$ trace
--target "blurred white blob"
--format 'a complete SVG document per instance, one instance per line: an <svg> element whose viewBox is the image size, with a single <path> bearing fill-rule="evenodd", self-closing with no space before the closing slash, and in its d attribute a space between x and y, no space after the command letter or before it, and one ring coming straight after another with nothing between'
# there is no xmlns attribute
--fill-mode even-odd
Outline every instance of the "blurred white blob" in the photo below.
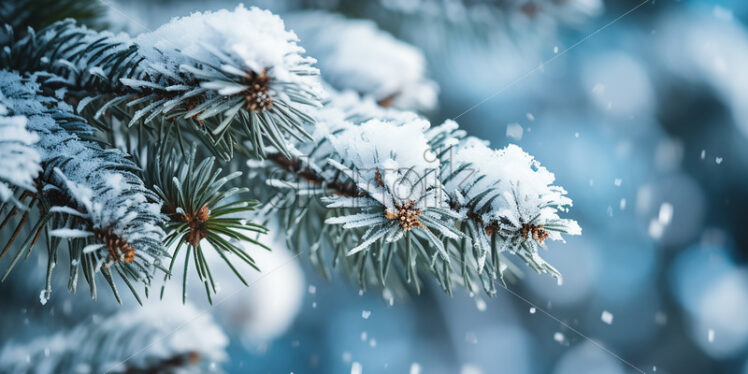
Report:
<svg viewBox="0 0 748 374"><path fill-rule="evenodd" d="M660 208L658 216L658 221L664 225L666 225L670 223L672 219L673 215L673 206L669 203L665 202L660 205Z"/></svg>
<svg viewBox="0 0 748 374"><path fill-rule="evenodd" d="M664 201L660 206L659 214L655 220L654 218L650 221L649 228L649 235L654 239L660 239L662 236L665 229L670 223L672 219L673 213L673 208L671 204Z"/></svg>
<svg viewBox="0 0 748 374"><path fill-rule="evenodd" d="M660 60L664 63L666 68L683 78L701 84L705 84L714 89L731 111L735 122L744 135L748 136L748 63L748 32L744 25L730 17L725 16L725 12L714 9L715 13L705 12L675 13L668 17L657 28L659 37L656 50L662 54Z"/></svg>
<svg viewBox="0 0 748 374"><path fill-rule="evenodd" d="M480 311L484 311L487 309L487 305L485 301L481 298L479 297L475 299L476 304L476 308Z"/></svg>
<svg viewBox="0 0 748 374"><path fill-rule="evenodd" d="M742 268L733 270L723 274L710 285L706 291L697 301L696 309L691 327L692 338L700 348L715 358L723 358L741 354L748 343L748 320L745 315L748 310L748 269Z"/></svg>
<svg viewBox="0 0 748 374"><path fill-rule="evenodd" d="M661 238L663 234L665 229L665 225L656 220L652 219L650 222L649 226L648 231L650 237L657 240Z"/></svg>
<svg viewBox="0 0 748 374"><path fill-rule="evenodd" d="M748 269L738 267L723 248L715 246L694 246L680 254L671 267L670 280L675 298L690 317L689 333L692 339L705 352L715 358L724 358L738 354L748 345L748 321L745 317L748 309Z"/></svg>
<svg viewBox="0 0 748 374"><path fill-rule="evenodd" d="M700 300L704 300L710 289L714 288L718 279L736 269L736 265L724 248L717 246L703 245L696 245L682 251L671 265L669 274L671 287L676 300L688 313L693 314L698 314Z"/></svg>
<svg viewBox="0 0 748 374"><path fill-rule="evenodd" d="M385 106L391 105L399 108L420 111L433 109L437 102L438 87L436 83L426 78L426 60L422 52L414 47L393 37L388 33L379 29L375 23L369 20L349 19L337 14L316 11L286 15L284 19L287 25L297 33L301 40L301 44L311 56L316 58L324 80L339 90L352 90L361 94L371 96Z"/></svg>
<svg viewBox="0 0 748 374"><path fill-rule="evenodd" d="M562 356L556 364L552 374L572 374L585 373L608 374L625 374L626 372L623 368L621 363L615 358L589 342L584 342L575 346Z"/></svg>
<svg viewBox="0 0 748 374"><path fill-rule="evenodd" d="M705 206L704 191L693 178L684 174L676 174L639 187L636 198L636 212L643 230L660 243L671 246L686 244L695 238L702 230L704 222Z"/></svg>
<svg viewBox="0 0 748 374"><path fill-rule="evenodd" d="M254 343L272 340L285 332L290 326L301 308L305 286L303 273L298 261L281 243L276 241L271 247L273 251L266 251L255 246L246 248L255 260L261 272L251 270L243 274L250 286L244 286L224 263L217 263L214 269L221 268L214 276L221 285L222 291L215 299L222 301L215 306L216 316L230 331L238 332L245 343Z"/></svg>
<svg viewBox="0 0 748 374"><path fill-rule="evenodd" d="M590 88L587 91L591 100L600 110L619 116L646 116L652 112L656 104L654 92L652 85L646 71L638 60L627 54L620 52L606 52L585 60L584 64L581 70L582 74L581 78L583 86Z"/></svg>
<svg viewBox="0 0 748 374"><path fill-rule="evenodd" d="M466 364L461 367L460 374L483 374L483 370L479 367L471 364Z"/></svg>
<svg viewBox="0 0 748 374"><path fill-rule="evenodd" d="M523 133L523 127L518 123L512 123L507 125L506 131L506 135L507 137L518 141L522 139Z"/></svg>
<svg viewBox="0 0 748 374"><path fill-rule="evenodd" d="M278 337L288 329L301 308L304 294L307 289L302 271L297 258L290 254L281 241L277 240L264 240L273 251L268 251L252 244L238 243L254 259L261 272L254 270L236 258L229 256L248 284L246 287L215 251L208 245L203 246L203 251L215 281L218 292L213 298L214 305L210 306L206 299L204 286L198 281L193 269L189 269L188 279L187 300L209 311L229 333L237 334L244 343L253 347ZM177 270L169 285L167 284L164 300L153 297L147 303L181 303L181 271ZM183 262L179 260L174 269L181 269Z"/></svg>
<svg viewBox="0 0 748 374"><path fill-rule="evenodd" d="M362 365L358 362L353 362L351 368L351 374L361 374L363 373L363 369Z"/></svg>
<svg viewBox="0 0 748 374"><path fill-rule="evenodd" d="M717 19L727 21L732 21L733 17L733 11L730 9L728 9L718 5L715 5L713 11L714 17Z"/></svg>
<svg viewBox="0 0 748 374"><path fill-rule="evenodd" d="M605 323L609 325L612 324L613 320L614 317L612 313L611 313L606 310L604 310L601 315L601 320Z"/></svg>

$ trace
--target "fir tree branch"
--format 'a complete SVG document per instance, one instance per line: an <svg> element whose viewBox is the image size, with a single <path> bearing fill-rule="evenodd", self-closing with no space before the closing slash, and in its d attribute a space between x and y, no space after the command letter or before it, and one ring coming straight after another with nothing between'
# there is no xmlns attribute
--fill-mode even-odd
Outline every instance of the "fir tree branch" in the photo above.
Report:
<svg viewBox="0 0 748 374"><path fill-rule="evenodd" d="M329 103L319 112L314 133L316 141L308 145L300 145L297 155L289 159L276 154L260 164L250 162L253 177L264 180L269 187L263 199L270 202L262 212L270 215L276 211L279 221L289 232L288 245L299 250L309 247L315 263L323 265L322 247L332 251L335 265L340 264L364 286L372 279L385 286L392 267L399 269L398 276L419 289L419 271L430 272L449 293L454 282L472 289L477 282L490 294L495 292L494 280L501 279L509 266L507 254L512 254L537 272L561 275L538 255L546 240L562 240L561 233L579 234L580 230L576 222L558 217L572 203L560 187L552 186L553 176L515 145L495 152L478 140L468 137L451 121L430 129L428 122L412 114L372 107L365 102L355 105L347 95Z"/></svg>
<svg viewBox="0 0 748 374"><path fill-rule="evenodd" d="M33 247L45 226L52 225L54 236L69 238L75 272L80 265L94 292L93 276L105 262L126 268L125 280L150 278L149 268L159 266L163 239L175 248L170 268L180 251L186 251L185 271L191 260L209 295L217 290L203 255L204 246L211 246L220 254L233 253L252 267L254 261L234 242L255 240L242 232L263 233L265 227L249 224L232 214L246 215L255 204L229 196L247 190L236 186L235 174L220 178L211 158L195 163L195 150L185 144L201 139L211 153L229 161L235 150L268 158L250 171L265 205L256 215L275 216L288 233L288 244L295 249L310 248L314 264L325 264L323 252L332 251L334 265L340 264L364 286L373 280L384 286L398 278L419 288L421 272L430 272L449 293L456 282L472 290L477 282L490 294L516 257L536 271L561 276L539 253L547 240L562 240L561 233L580 234L576 222L559 217L572 204L563 189L552 185L554 176L516 145L493 151L482 141L468 137L451 121L435 128L414 113L382 108L393 94L385 79L353 94L337 94L320 110L320 83L317 72L280 19L267 12L239 7L235 11L197 14L177 20L136 38L92 31L69 20L15 39L12 27L7 28L7 45L0 52L0 61L38 80L46 96L34 98L45 107L18 113L48 118L60 127L32 128L41 134L42 172L36 192L13 188L16 206L7 210L0 229L22 210L38 205L41 219L23 212L4 254L30 218L34 228L11 264L11 268L27 246ZM136 127L137 138L126 131L127 151L140 157L148 142L156 141L150 158L142 159L145 176L124 155L99 148L101 133L114 145L121 123ZM51 160L43 142L53 141L79 153ZM133 202L150 207L134 215L154 222L135 228L126 212ZM126 199L112 180L129 182L142 199ZM348 64L330 72L363 76L358 64ZM152 255L141 264L136 243L149 237L140 250ZM422 72L402 79L405 85L423 82ZM100 177L95 170L113 170L119 177ZM374 32L372 39L395 45L394 41ZM60 238L47 239L53 255ZM346 51L351 43L332 46ZM241 280L242 275L224 258Z"/></svg>
<svg viewBox="0 0 748 374"><path fill-rule="evenodd" d="M426 59L422 52L416 48L395 38L387 32L380 30L373 21L362 19L349 19L337 14L318 11L307 11L286 15L284 19L300 37L307 52L318 60L318 65L323 72L325 81L340 91L350 90L375 99L379 105L423 112L434 109L437 105L438 85L426 77Z"/></svg>
<svg viewBox="0 0 748 374"><path fill-rule="evenodd" d="M56 373L161 373L172 372L201 373L208 370L209 363L224 360L228 339L209 315L199 312L190 305L158 305L153 304L137 309L125 309L104 319L81 323L71 330L41 337L24 344L6 342L0 351L1 373L51 374Z"/></svg>
<svg viewBox="0 0 748 374"><path fill-rule="evenodd" d="M132 282L149 283L153 272L166 254L162 246L163 222L158 197L144 186L138 174L138 167L123 153L116 150L106 150L92 140L91 129L83 119L71 113L67 105L51 97L39 96L37 84L14 73L0 71L0 78L3 104L13 115L26 117L28 129L40 137L35 146L41 157L41 173L35 177L35 190L22 194L20 200L28 199L27 208L35 208L32 215L28 209L22 216L0 255L4 256L14 244L24 226L29 223L31 230L18 248L3 276L4 280L24 254L28 257L42 233L46 233L49 261L47 276L48 281L57 263L57 252L61 243L65 241L70 252L70 274L68 288L73 292L77 289L78 276L81 272L88 283L92 296L97 296L95 276L100 271L119 299L112 273L118 274L138 298ZM51 293L50 281L40 297L44 303ZM16 209L12 209L4 215L3 226L16 214Z"/></svg>
<svg viewBox="0 0 748 374"><path fill-rule="evenodd" d="M26 129L27 118L23 116L17 116L9 115L6 105L0 104L0 212L4 211L6 203L12 203L17 207L22 208L23 206L20 201L15 195L35 190L34 180L41 169L40 162L40 156L33 146L38 140L38 136Z"/></svg>
<svg viewBox="0 0 748 374"><path fill-rule="evenodd" d="M263 226L248 222L246 218L259 202L243 198L250 190L245 187L231 187L230 183L243 174L237 171L224 176L221 168L215 168L215 158L209 157L196 164L196 151L194 147L184 158L181 153L169 148L167 143L158 150L154 148L150 149L155 156L151 163L146 163L144 177L146 185L152 186L163 202L162 211L167 216L165 246L174 249L161 292L162 298L166 281L170 277L179 254L186 252L184 263L193 262L200 280L204 285L208 299L212 304L212 295L218 291L210 268L203 252L207 249L216 251L243 284L249 285L230 258L234 256L253 268L259 270L251 256L236 242L249 242L267 250L266 246L254 238L258 235L267 233L267 229ZM182 300L186 302L186 293L187 271L182 279L183 287Z"/></svg>
<svg viewBox="0 0 748 374"><path fill-rule="evenodd" d="M322 90L314 76L319 72L311 66L313 59L301 56L303 49L297 46L295 34L285 30L281 19L266 11L239 6L234 12L199 13L173 21L151 33L142 34L133 39L126 35L92 31L71 21L59 22L15 41L12 27L7 31L10 42L1 57L6 66L24 72L35 72L46 79L42 83L49 88L66 88L66 99L75 105L77 111L92 121L110 115L129 124L147 124L159 118L175 121L187 131L200 133L226 160L232 156L234 147L247 141L255 154L264 155L266 143L288 155L288 138L307 141L309 137L302 125L314 122L306 111L318 105ZM89 109L94 102L97 110Z"/></svg>

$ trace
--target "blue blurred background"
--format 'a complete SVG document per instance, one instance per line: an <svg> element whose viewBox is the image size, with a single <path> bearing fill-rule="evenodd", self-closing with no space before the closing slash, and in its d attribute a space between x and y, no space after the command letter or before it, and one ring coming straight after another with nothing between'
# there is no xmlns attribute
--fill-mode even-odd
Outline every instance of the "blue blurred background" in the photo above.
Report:
<svg viewBox="0 0 748 374"><path fill-rule="evenodd" d="M304 277L299 313L277 338L256 343L233 335L224 370L230 373L358 373L453 373L729 373L748 374L748 242L740 236L748 226L748 114L748 1L672 0L632 1L560 0L535 1L536 9L525 5L531 1L466 1L458 10L480 14L485 4L506 3L474 25L475 16L451 20L419 19L422 1L368 3L300 0L256 4L279 13L319 7L356 17L373 19L382 28L425 51L430 75L440 86L439 108L426 114L435 124L454 117L470 134L490 140L495 148L516 142L557 175L557 183L567 189L575 204L569 215L583 226L583 235L550 245L545 257L565 275L563 284L529 271L493 298L458 290L452 298L431 283L417 294L393 295L377 290L361 292L339 273L329 282L312 270L306 258L299 258ZM149 27L190 11L233 7L234 1L119 3ZM543 14L544 4L568 3L577 10ZM488 96L488 101L463 115L459 115Z"/></svg>

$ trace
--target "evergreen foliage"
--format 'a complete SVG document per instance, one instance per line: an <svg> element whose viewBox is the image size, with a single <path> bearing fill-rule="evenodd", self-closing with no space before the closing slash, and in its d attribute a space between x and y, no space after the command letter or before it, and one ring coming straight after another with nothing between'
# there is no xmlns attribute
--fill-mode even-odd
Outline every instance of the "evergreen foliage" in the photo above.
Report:
<svg viewBox="0 0 748 374"><path fill-rule="evenodd" d="M377 47L369 66L383 66L417 57L401 76L371 71L341 51L351 48L352 42L327 43L330 34L308 26L303 15L292 16L328 69L321 77L293 32L287 30L279 17L264 10L240 6L232 11L195 13L138 36L94 31L69 18L35 31L27 25L6 24L1 53L2 126L11 126L13 134L0 140L14 145L0 152L29 155L23 162L14 161L11 174L0 174L1 220L9 234L2 253L13 253L5 275L43 238L49 253L48 275L56 267L58 247L69 249L71 268L68 288L74 292L81 271L95 297L97 272L103 275L119 300L115 272L140 301L137 282L148 290L157 272L167 281L180 258L186 271L192 264L209 297L218 290L203 251L214 249L240 280L245 282L236 260L255 268L251 255L239 242L250 242L260 250L264 224L273 218L285 231L288 245L300 252L308 250L315 265L328 275L326 252L364 287L370 283L406 282L419 289L424 274L430 274L450 293L455 283L473 290L478 283L491 295L506 269L516 270L511 254L538 272L561 275L539 255L547 240L562 240L561 233L580 234L576 222L559 217L572 203L562 188L553 185L554 176L516 145L493 151L483 141L469 137L451 120L437 127L407 108L422 109L432 106L421 96L434 94L418 51L373 28L372 24L326 15L339 30L351 30ZM346 77L366 77L366 86L346 84ZM48 299L52 286L49 280L41 300Z"/></svg>
<svg viewBox="0 0 748 374"><path fill-rule="evenodd" d="M451 119L436 127L421 115L436 108L438 87L428 76L424 53L377 28L375 23L322 12L288 14L289 28L279 16L253 7L192 14L137 36L103 31L101 3L74 0L12 0L0 6L0 105L0 260L5 265L2 281L37 248L47 251L46 281L39 300L45 305L56 287L53 275L61 262L67 262L67 289L75 294L83 276L91 296L97 298L102 277L118 302L122 303L120 288L127 287L143 309L123 309L116 314L22 344L8 341L0 352L0 372L56 373L61 372L206 372L206 363L223 360L227 341L220 329L193 309L187 301L188 275L196 274L211 305L226 271L247 286L248 271L259 270L252 252L268 250L263 235L276 226L297 255L306 252L314 266L329 278L331 266L340 268L362 288L411 286L419 292L428 276L449 293L457 286L494 295L496 283L520 271L519 262L540 273L562 276L540 256L547 242L582 233L576 222L562 217L572 204L564 189L554 185L554 175L516 145L493 150L486 142L469 136ZM162 308L151 290L161 278L160 299L172 277L181 278L182 304ZM407 11L384 6L377 14L411 17ZM340 2L340 12L353 9L349 2ZM495 11L506 11L494 2L487 2Z"/></svg>
<svg viewBox="0 0 748 374"><path fill-rule="evenodd" d="M0 373L52 374L57 373L180 373L203 373L209 370L210 364L225 359L228 339L208 314L203 314L188 304L168 306L149 305L137 311L124 309L107 318L82 323L72 329L41 337L24 344L13 343L7 344L0 350Z"/></svg>

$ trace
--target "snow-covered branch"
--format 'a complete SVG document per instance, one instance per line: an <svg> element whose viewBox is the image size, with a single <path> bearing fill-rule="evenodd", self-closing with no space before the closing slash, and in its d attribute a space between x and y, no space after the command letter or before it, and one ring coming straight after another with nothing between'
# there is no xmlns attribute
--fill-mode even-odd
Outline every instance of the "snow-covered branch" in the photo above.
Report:
<svg viewBox="0 0 748 374"><path fill-rule="evenodd" d="M93 120L112 115L130 125L152 122L157 119L167 119L208 137L223 157L230 158L234 148L248 139L254 151L262 155L266 142L286 154L288 137L300 140L310 139L301 125L314 121L307 113L310 108L317 106L323 93L312 58L303 56L294 33L286 30L281 19L269 12L255 8L246 9L241 5L232 11L198 13L176 19L152 32L142 34L134 38L127 35L92 31L69 20L56 23L36 33L31 33L9 45L2 53L2 59L11 69L36 72L48 87L65 87L65 99L75 104L76 111ZM8 39L13 40L13 30L8 28Z"/></svg>
<svg viewBox="0 0 748 374"><path fill-rule="evenodd" d="M252 172L272 187L265 197L269 202L265 212L280 211L280 220L290 232L289 243L298 249L310 248L318 263L322 261L320 247L329 247L344 267L364 281L374 276L384 285L393 260L405 271L404 280L418 286L417 271L422 268L432 272L447 291L455 279L467 286L478 279L489 293L493 292L493 281L501 278L512 253L536 271L561 276L556 270L542 259L539 252L547 240L562 240L562 233L574 235L582 233L576 222L558 217L572 204L563 189L553 185L554 176L515 144L495 151L478 139L468 138L453 120L435 128L415 114L376 107L347 95L336 97L318 112L313 143L299 145L296 156L289 159L276 154ZM259 166L251 161L250 167Z"/></svg>
<svg viewBox="0 0 748 374"><path fill-rule="evenodd" d="M158 197L144 186L137 174L138 168L125 154L117 150L107 150L91 140L92 128L81 118L71 113L68 105L52 97L38 96L38 84L13 73L2 71L0 77L3 105L12 115L26 117L26 127L39 138L34 146L40 157L42 171L35 178L36 189L34 194L22 196L31 198L26 205L29 209L38 203L38 215L34 215L31 231L16 253L4 276L6 276L25 252L31 251L43 231L49 232L48 245L49 251L48 280L57 260L56 252L61 239L67 241L70 251L71 267L69 288L75 291L79 272L83 272L94 296L96 292L94 276L100 270L113 288L111 271L118 273L132 289L131 280L148 282L154 269L165 255L162 243L163 237L161 207ZM2 254L10 248L29 217L27 211L21 219ZM4 213L5 222L15 214L15 209ZM48 299L50 291L49 282L42 300Z"/></svg>
<svg viewBox="0 0 748 374"><path fill-rule="evenodd" d="M249 188L230 185L243 174L238 171L222 176L222 169L216 167L215 157L208 157L196 164L196 149L192 149L187 155L161 147L162 154L158 153L154 147L150 149L155 155L145 167L144 178L148 186L152 186L164 204L161 211L167 216L165 246L173 249L165 281L172 276L174 267L180 252L185 252L185 270L182 275L183 290L182 301L186 303L186 294L187 270L190 260L194 262L198 276L206 291L209 300L212 304L212 294L217 293L217 286L206 256L206 249L216 253L244 285L249 285L240 271L233 264L229 257L234 256L256 270L260 270L244 246L237 245L242 242L270 250L257 240L256 236L267 233L266 227L247 221L246 217L260 202L246 198Z"/></svg>
<svg viewBox="0 0 748 374"><path fill-rule="evenodd" d="M32 373L37 374L70 373L159 373L169 372L200 373L207 371L211 364L225 359L228 339L207 313L200 312L189 305L174 304L168 307L152 304L139 309L125 309L107 318L82 323L71 330L41 337L24 344L6 341L0 353L0 373Z"/></svg>
<svg viewBox="0 0 748 374"><path fill-rule="evenodd" d="M285 16L286 23L299 35L306 50L317 59L324 80L338 90L351 90L374 98L381 105L419 111L433 110L437 103L438 88L436 83L426 77L426 61L422 52L379 29L375 23L369 20L357 19L347 19L341 15L316 11L309 11Z"/></svg>
<svg viewBox="0 0 748 374"><path fill-rule="evenodd" d="M4 96L0 96L0 203L10 201L20 206L20 201L14 196L16 189L35 192L34 180L41 170L39 153L32 147L38 140L38 136L25 128L28 120L25 116L10 115L7 107L3 103L7 101Z"/></svg>
<svg viewBox="0 0 748 374"><path fill-rule="evenodd" d="M0 173L0 198L19 202L11 213L38 203L40 214L10 267L36 242L43 229L50 226L49 246L54 253L62 237L70 244L72 265L70 284L73 290L80 270L96 292L92 278L100 269L114 289L109 269L115 268L125 280L150 280L154 268L161 268L169 278L177 255L186 251L209 295L217 290L203 253L203 243L221 255L234 254L252 267L253 261L237 242L258 243L256 235L267 231L245 218L276 216L288 232L288 244L296 249L309 248L316 265L326 263L323 252L332 252L339 263L364 284L374 279L385 286L393 266L402 280L419 287L419 272L429 271L448 292L455 281L471 289L477 281L490 293L513 259L519 259L536 271L561 276L539 254L547 241L582 232L576 222L560 217L572 203L562 188L553 185L554 176L516 145L494 150L481 140L469 137L451 120L436 128L416 114L390 107L429 109L435 103L436 85L426 77L425 59L418 50L379 30L373 23L326 13L301 13L289 16L291 26L305 36L302 44L278 16L266 11L240 6L232 11L195 13L138 36L93 31L68 20L16 38L12 27L7 27L0 63L25 75L3 72L3 94L11 99L6 116L1 123L13 123L15 136L24 134L19 124L40 138L34 145L43 171L33 184L17 170L34 171L34 158ZM250 161L253 189L241 184L238 172L224 174L216 164L232 169L255 153L266 161ZM300 45L308 45L324 69L321 77ZM166 246L174 249L168 270L161 265ZM265 205L250 214L257 202L237 197L250 192ZM24 214L3 254L15 240L29 215ZM327 79L332 96L323 97L323 79ZM227 258L223 258L240 279L244 279ZM49 272L54 268L54 256L50 256ZM142 171L127 155L139 160ZM128 153L104 148L116 146Z"/></svg>

